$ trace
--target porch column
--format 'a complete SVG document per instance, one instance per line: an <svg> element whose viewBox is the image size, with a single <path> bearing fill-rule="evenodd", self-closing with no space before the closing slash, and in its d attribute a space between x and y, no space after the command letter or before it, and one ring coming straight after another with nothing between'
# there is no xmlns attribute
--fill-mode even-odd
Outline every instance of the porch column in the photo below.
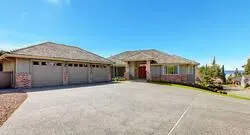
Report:
<svg viewBox="0 0 250 135"><path fill-rule="evenodd" d="M129 62L126 62L125 69L124 77L128 80L130 79L129 76Z"/></svg>
<svg viewBox="0 0 250 135"><path fill-rule="evenodd" d="M149 64L151 64L149 59L146 63L146 78L149 82L151 79L151 65Z"/></svg>

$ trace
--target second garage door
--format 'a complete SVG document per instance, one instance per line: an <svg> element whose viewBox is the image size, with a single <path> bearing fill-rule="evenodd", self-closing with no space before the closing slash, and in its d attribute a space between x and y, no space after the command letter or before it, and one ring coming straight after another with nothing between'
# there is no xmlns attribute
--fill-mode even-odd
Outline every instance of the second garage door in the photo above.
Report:
<svg viewBox="0 0 250 135"><path fill-rule="evenodd" d="M49 86L53 86L62 85L63 82L62 77L62 65L61 63L45 62L40 62L34 61L32 64L32 86L35 87Z"/></svg>
<svg viewBox="0 0 250 135"><path fill-rule="evenodd" d="M108 81L108 70L107 66L99 65L92 65L93 82L103 82Z"/></svg>
<svg viewBox="0 0 250 135"><path fill-rule="evenodd" d="M69 75L69 84L73 84L88 83L88 65L84 64L70 64L68 65Z"/></svg>

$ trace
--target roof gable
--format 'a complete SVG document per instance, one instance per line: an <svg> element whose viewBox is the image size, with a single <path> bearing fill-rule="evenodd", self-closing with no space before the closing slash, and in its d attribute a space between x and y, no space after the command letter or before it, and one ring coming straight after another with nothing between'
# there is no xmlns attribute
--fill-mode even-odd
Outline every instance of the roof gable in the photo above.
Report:
<svg viewBox="0 0 250 135"><path fill-rule="evenodd" d="M149 50L145 50L127 51L122 53L109 57L110 60L114 62L118 61L122 61L122 63L120 62L119 64L125 64L124 61L136 61L149 60L153 60L160 64L192 64L196 65L200 64L196 62L179 56L174 55L170 55L166 53L153 49Z"/></svg>
<svg viewBox="0 0 250 135"><path fill-rule="evenodd" d="M46 57L53 58L59 58L73 60L87 61L96 62L110 62L108 63L112 62L102 57L95 54L82 49L77 47L64 45L62 44L58 44L50 42L46 42L44 43L43 43L25 48L24 48L10 52L10 54L34 56Z"/></svg>

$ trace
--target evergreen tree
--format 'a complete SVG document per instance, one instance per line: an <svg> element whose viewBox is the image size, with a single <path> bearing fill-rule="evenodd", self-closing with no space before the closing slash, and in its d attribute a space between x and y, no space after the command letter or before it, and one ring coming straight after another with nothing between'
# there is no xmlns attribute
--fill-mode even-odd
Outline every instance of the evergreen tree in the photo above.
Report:
<svg viewBox="0 0 250 135"><path fill-rule="evenodd" d="M225 84L226 82L226 77L224 67L224 65L222 65L221 72L221 79L222 79Z"/></svg>
<svg viewBox="0 0 250 135"><path fill-rule="evenodd" d="M216 60L215 55L212 62L212 65L216 65Z"/></svg>
<svg viewBox="0 0 250 135"><path fill-rule="evenodd" d="M0 56L4 54L5 53L7 52L3 50L0 50Z"/></svg>
<svg viewBox="0 0 250 135"><path fill-rule="evenodd" d="M247 64L245 66L245 73L246 75L250 75L250 59L248 59Z"/></svg>
<svg viewBox="0 0 250 135"><path fill-rule="evenodd" d="M242 75L241 74L238 70L238 69L237 67L234 73L235 77L241 77Z"/></svg>

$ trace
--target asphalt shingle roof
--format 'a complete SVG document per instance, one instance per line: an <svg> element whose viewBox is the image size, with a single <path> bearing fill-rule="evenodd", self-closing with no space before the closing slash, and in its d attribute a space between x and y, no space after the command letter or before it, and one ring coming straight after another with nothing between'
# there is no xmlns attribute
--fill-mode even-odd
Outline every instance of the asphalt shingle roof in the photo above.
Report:
<svg viewBox="0 0 250 135"><path fill-rule="evenodd" d="M107 59L95 54L82 49L77 47L60 44L55 43L51 42L47 42L43 43L25 48L24 48L10 52L10 54L25 55L32 56L36 56L54 58L59 58L73 60L85 61L96 62L104 62L111 63L111 61Z"/></svg>
<svg viewBox="0 0 250 135"><path fill-rule="evenodd" d="M129 51L123 52L119 54L109 57L108 59L114 62L119 65L124 65L125 63L125 61L129 61L152 60L156 61L159 64L191 64L196 65L200 64L196 62L179 56L174 55L170 55L166 53L153 49L149 50L143 50Z"/></svg>

